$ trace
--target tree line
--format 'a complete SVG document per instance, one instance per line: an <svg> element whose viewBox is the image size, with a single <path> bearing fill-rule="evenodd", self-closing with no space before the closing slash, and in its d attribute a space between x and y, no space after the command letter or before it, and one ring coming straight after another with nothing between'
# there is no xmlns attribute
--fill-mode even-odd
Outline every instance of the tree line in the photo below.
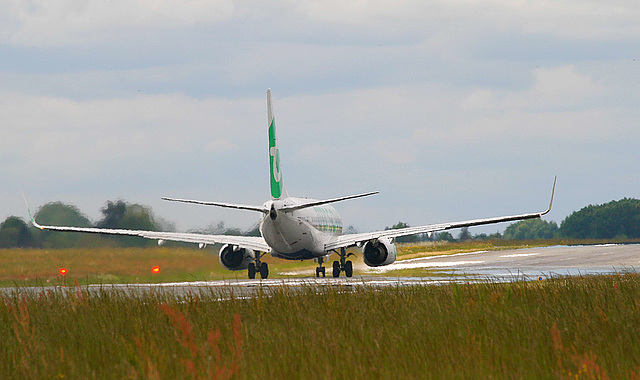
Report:
<svg viewBox="0 0 640 380"><path fill-rule="evenodd" d="M508 239L540 239L559 238L582 239L610 239L623 240L640 238L640 200L631 198L625 198L599 205L589 205L567 216L558 228L555 222L547 222L539 219L523 221L508 226L503 236Z"/></svg>
<svg viewBox="0 0 640 380"><path fill-rule="evenodd" d="M67 204L60 202L50 202L39 208L34 215L39 224L57 226L93 227L113 229L145 230L156 231L176 231L175 225L155 215L150 207L134 203L129 203L122 200L106 201L100 210L102 215L101 219L94 223L74 205ZM14 216L9 216L0 226L0 248L60 248L83 247L111 246L126 247L141 247L155 245L155 241L138 237L109 235L100 235L71 232L61 232L42 230L28 224L21 218ZM226 228L222 222L194 232L217 234L244 235L260 235L256 226L248 231L235 228Z"/></svg>
<svg viewBox="0 0 640 380"><path fill-rule="evenodd" d="M530 240L560 238L579 239L615 239L620 240L640 238L640 200L631 198L625 198L618 201L613 201L599 205L590 205L572 213L563 220L559 227L555 221L547 221L540 219L529 219L510 224L505 230L503 234L497 233L488 235L484 234L472 235L467 228L461 229L457 239L449 232L436 233L432 236L420 235L406 237L398 240L407 242L423 240L451 241L486 240L498 239L513 240ZM399 223L389 228L397 228L408 227L407 223Z"/></svg>
<svg viewBox="0 0 640 380"><path fill-rule="evenodd" d="M520 221L509 225L503 233L472 235L468 228L462 228L457 237L446 231L430 235L424 234L397 238L398 242L412 242L425 240L448 241L491 240L499 239L514 240L527 240L560 238L583 239L640 239L640 199L625 198L620 200L598 205L589 205L567 216L559 227L555 222L536 219ZM108 201L101 209L102 218L94 223L75 206L58 202L48 203L39 208L34 216L40 224L142 230L167 231L175 231L175 225L155 215L150 207L121 200ZM60 248L101 246L150 246L156 243L144 238L124 236L108 236L68 232L63 233L38 229L26 223L21 217L9 216L0 226L0 248L22 247ZM197 233L260 236L257 224L248 230L226 227L223 221L193 232ZM407 223L399 222L387 229L410 227ZM349 226L344 233L355 232L354 226Z"/></svg>

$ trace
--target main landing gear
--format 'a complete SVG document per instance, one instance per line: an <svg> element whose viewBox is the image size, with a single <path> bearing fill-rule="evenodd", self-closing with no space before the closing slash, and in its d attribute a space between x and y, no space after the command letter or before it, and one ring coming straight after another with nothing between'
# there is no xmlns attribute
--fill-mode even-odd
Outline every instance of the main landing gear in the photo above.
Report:
<svg viewBox="0 0 640 380"><path fill-rule="evenodd" d="M259 273L262 279L267 279L269 273L268 264L261 261L262 256L266 253L257 252L254 261L248 265L248 275L249 279L255 279L256 273Z"/></svg>
<svg viewBox="0 0 640 380"><path fill-rule="evenodd" d="M353 266L351 261L347 261L346 258L350 256L356 256L352 253L346 254L346 248L342 247L338 254L340 257L340 261L333 261L333 277L335 278L339 277L341 272L344 270L346 277L352 277L353 273Z"/></svg>
<svg viewBox="0 0 640 380"><path fill-rule="evenodd" d="M346 277L353 277L353 265L351 261L345 260L350 256L356 256L352 253L347 254L345 247L340 248L340 252L334 251L339 255L340 259L339 261L334 261L332 265L332 274L334 278L338 278L341 272L344 272ZM316 269L316 277L320 277L320 273L324 278L326 269L323 265L324 257L318 257L317 261L319 265Z"/></svg>

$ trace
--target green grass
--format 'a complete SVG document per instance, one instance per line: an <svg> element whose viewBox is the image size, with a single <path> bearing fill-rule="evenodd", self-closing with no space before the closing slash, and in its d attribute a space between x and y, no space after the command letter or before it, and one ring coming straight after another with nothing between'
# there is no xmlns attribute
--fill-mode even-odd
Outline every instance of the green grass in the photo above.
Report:
<svg viewBox="0 0 640 380"><path fill-rule="evenodd" d="M0 353L0 373L6 378L245 378L526 378L638 378L640 372L640 276L632 274L560 278L535 282L460 284L372 289L366 287L348 288L320 288L265 290L248 299L229 299L230 295L211 291L179 297L159 292L131 295L116 291L87 292L83 287L57 288L39 293L25 287L0 295Z"/></svg>
<svg viewBox="0 0 640 380"><path fill-rule="evenodd" d="M156 248L92 248L70 249L0 249L0 286L34 286L58 284L72 284L76 281L81 284L142 283L151 283L185 281L202 281L247 278L247 271L229 271L220 264L217 249L199 249L155 247ZM267 255L263 259L270 267L270 278L287 277L307 277L312 275L317 264L310 260L302 262L275 259ZM277 273L296 271L301 274L280 276ZM155 274L151 271L154 266L160 267L160 272ZM62 267L68 271L63 277L60 273Z"/></svg>
<svg viewBox="0 0 640 380"><path fill-rule="evenodd" d="M217 256L208 251L180 248L102 248L41 250L37 249L10 249L0 250L0 284L5 286L22 285L45 285L51 283L56 284L62 281L86 283L118 283L159 282L201 280L205 278L233 278L234 272L225 271L218 262ZM62 267L68 271L64 280L59 272ZM160 273L152 274L153 266L160 266Z"/></svg>
<svg viewBox="0 0 640 380"><path fill-rule="evenodd" d="M140 283L150 283L184 281L205 281L227 279L246 278L246 271L229 271L219 264L217 248L202 249L157 247L151 248L106 248L49 249L0 249L0 286L28 286L54 284L72 284L76 281L81 284ZM409 259L419 257L485 250L500 250L549 245L597 243L593 241L580 241L542 240L518 242L497 240L499 241L477 241L458 243L398 243L398 260ZM302 262L274 259L268 255L263 258L269 265L271 278L306 277L313 276L317 264L310 260ZM443 271L423 269L416 270L404 269L384 274L395 276L438 276ZM357 256L351 259L356 264L362 264L362 253L357 249L351 249ZM326 263L330 271L332 261L338 258L333 254ZM160 273L156 274L152 273L153 266L160 266ZM64 277L59 272L62 267L68 271ZM367 274L357 267L355 274Z"/></svg>
<svg viewBox="0 0 640 380"><path fill-rule="evenodd" d="M217 249L203 249L153 247L155 248L87 248L65 249L0 249L0 286L29 286L53 284L72 284L76 281L81 284L138 283L148 283L190 281L204 281L242 278L246 278L246 271L229 271L219 263ZM299 261L290 261L275 259L267 255L262 259L269 264L271 278L309 277L314 275L317 264L313 260ZM459 252L464 248L456 245L432 245L398 245L399 259L413 258L418 255L451 254ZM351 249L357 256L350 259L357 263L362 263L362 253L355 249ZM416 271L394 271L394 275L414 275ZM331 262L338 259L334 253L325 264L330 272ZM431 274L436 275L438 271L428 271L421 269L419 275ZM153 266L160 266L160 272L156 274L152 273ZM60 275L60 268L64 268L68 271L65 276ZM356 270L356 275L361 274L362 270ZM424 252L416 254L416 250Z"/></svg>

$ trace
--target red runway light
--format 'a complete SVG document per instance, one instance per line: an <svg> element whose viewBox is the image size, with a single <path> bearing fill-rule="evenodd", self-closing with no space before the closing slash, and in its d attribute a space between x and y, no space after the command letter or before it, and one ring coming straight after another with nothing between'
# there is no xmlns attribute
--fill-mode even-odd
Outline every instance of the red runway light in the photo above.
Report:
<svg viewBox="0 0 640 380"><path fill-rule="evenodd" d="M65 268L61 268L59 271L60 275L65 276L67 273L67 269Z"/></svg>
<svg viewBox="0 0 640 380"><path fill-rule="evenodd" d="M159 273L160 272L160 268L159 266L156 266L152 267L152 273L155 274Z"/></svg>

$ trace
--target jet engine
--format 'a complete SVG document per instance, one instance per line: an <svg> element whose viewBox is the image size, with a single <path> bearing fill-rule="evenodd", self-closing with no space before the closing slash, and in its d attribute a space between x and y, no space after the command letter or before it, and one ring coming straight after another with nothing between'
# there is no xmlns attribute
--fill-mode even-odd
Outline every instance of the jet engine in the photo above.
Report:
<svg viewBox="0 0 640 380"><path fill-rule="evenodd" d="M372 267L388 265L392 263L396 260L397 254L396 248L390 239L383 237L373 241L369 241L363 245L362 249L364 261L367 265Z"/></svg>
<svg viewBox="0 0 640 380"><path fill-rule="evenodd" d="M231 245L227 244L222 247L219 252L219 259L221 264L226 268L230 270L242 270L247 269L249 264L254 261L255 256L254 251L249 249Z"/></svg>

